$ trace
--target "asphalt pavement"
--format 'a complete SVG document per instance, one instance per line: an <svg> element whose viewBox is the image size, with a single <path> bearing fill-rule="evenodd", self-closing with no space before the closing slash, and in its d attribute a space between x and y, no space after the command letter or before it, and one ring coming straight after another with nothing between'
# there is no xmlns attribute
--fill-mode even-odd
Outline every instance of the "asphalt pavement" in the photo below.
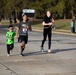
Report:
<svg viewBox="0 0 76 75"><path fill-rule="evenodd" d="M71 34L71 35L59 33L58 34L54 32L53 31L52 40L52 45L51 47L52 53L49 53L47 52L48 48L48 41L45 42L44 48L44 52L41 52L40 47L43 36L42 38L42 32L35 31L29 32L29 40L25 50L24 53L25 56L20 56L20 53L19 44L16 38L15 41L15 46L13 50L13 52L12 52L10 57L8 57L6 52L5 37L5 33L7 29L5 28L1 28L0 33L0 75L76 75L76 36L71 36L76 34Z"/></svg>

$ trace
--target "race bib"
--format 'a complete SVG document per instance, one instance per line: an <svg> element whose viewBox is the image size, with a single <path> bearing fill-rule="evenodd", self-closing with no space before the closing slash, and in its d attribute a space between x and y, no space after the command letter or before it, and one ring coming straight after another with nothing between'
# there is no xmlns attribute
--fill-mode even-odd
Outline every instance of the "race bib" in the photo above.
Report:
<svg viewBox="0 0 76 75"><path fill-rule="evenodd" d="M24 28L22 29L23 33L27 33L27 28Z"/></svg>

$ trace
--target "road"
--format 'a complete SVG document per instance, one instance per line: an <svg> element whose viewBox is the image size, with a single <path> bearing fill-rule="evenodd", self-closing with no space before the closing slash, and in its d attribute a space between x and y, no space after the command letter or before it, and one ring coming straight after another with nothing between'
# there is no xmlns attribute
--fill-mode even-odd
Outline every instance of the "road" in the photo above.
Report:
<svg viewBox="0 0 76 75"><path fill-rule="evenodd" d="M44 50L43 54L40 50L40 47L43 36L42 38L42 32L34 32L36 31L29 32L29 40L27 46L26 44L26 48L24 52L25 56L23 57L18 54L20 54L19 47L19 43L18 43L16 38L15 40L15 47L10 57L7 57L6 49L5 40L5 33L7 30L7 28L1 27L0 28L0 75L76 75L76 37L74 36L67 35L61 34L54 34L53 32L52 37L52 48L51 46L52 53L48 54L47 52L48 46L48 41L46 41L44 46Z"/></svg>

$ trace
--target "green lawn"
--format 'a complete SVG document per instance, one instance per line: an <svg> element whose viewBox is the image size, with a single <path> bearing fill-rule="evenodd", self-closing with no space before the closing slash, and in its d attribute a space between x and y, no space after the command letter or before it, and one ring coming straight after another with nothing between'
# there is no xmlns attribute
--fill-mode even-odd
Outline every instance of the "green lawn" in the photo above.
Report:
<svg viewBox="0 0 76 75"><path fill-rule="evenodd" d="M3 21L2 20L1 25L9 25L10 23L9 21ZM13 22L12 22L13 25L15 23Z"/></svg>
<svg viewBox="0 0 76 75"><path fill-rule="evenodd" d="M72 20L68 19L64 19L66 20L63 19L61 20L55 20L55 23L56 29L61 29L66 30L70 30L70 21ZM38 28L42 29L44 27L41 25L42 21L34 21L36 22L31 22L32 27Z"/></svg>
<svg viewBox="0 0 76 75"><path fill-rule="evenodd" d="M70 30L70 25L71 19L62 19L58 20L55 20L55 25L56 29L57 29ZM34 21L29 23L31 24L33 28L42 29L43 28L42 24L42 20L40 21ZM1 22L1 25L9 25L9 22Z"/></svg>
<svg viewBox="0 0 76 75"><path fill-rule="evenodd" d="M57 20L55 21L55 25L57 29L69 30L70 28L70 24L71 20L67 19L66 20L62 19L64 20Z"/></svg>

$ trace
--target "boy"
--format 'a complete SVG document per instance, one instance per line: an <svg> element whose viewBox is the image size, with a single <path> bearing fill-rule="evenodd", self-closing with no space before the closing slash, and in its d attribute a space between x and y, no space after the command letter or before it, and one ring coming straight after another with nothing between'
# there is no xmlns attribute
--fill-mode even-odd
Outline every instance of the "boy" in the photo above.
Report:
<svg viewBox="0 0 76 75"><path fill-rule="evenodd" d="M15 33L13 30L13 26L11 25L9 25L9 31L6 32L6 39L7 51L7 56L10 56L11 51L14 47L14 38L16 34Z"/></svg>

